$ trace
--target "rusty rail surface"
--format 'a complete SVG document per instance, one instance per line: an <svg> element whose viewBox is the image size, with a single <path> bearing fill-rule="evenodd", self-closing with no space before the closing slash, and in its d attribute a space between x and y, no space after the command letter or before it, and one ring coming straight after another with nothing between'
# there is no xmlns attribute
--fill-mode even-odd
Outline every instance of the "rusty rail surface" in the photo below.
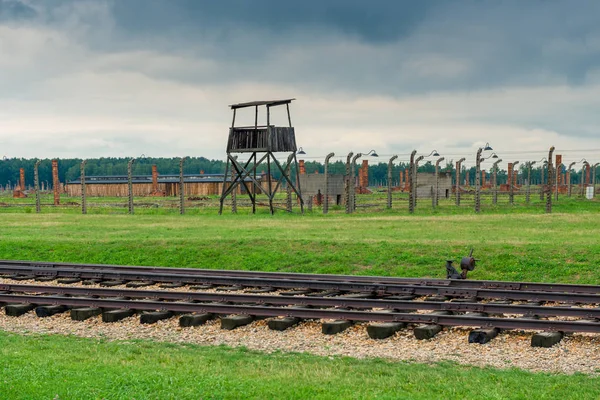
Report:
<svg viewBox="0 0 600 400"><path fill-rule="evenodd" d="M410 309L445 310L456 312L474 311L519 314L526 316L560 316L594 318L600 317L600 310L595 309L535 306L531 305L497 305L474 303L455 303L368 299L332 298L306 298L287 296L247 295L108 289L45 286L39 285L5 285L0 285L0 290L7 290L13 293L0 293L0 302L42 305L62 305L74 307L95 307L107 309L129 309L141 311L167 311L188 313L241 314L270 317L294 317L306 319L338 319L356 321L423 323L450 326L466 326L489 327L505 329L530 329L550 331L600 333L600 323L593 321L544 320L529 318L504 318L470 315L448 315L414 314L405 311ZM320 309L289 307L291 305L369 308L385 308L393 312L365 310ZM65 297L64 294L77 295L84 295L89 297ZM123 297L133 297L146 300L124 300ZM239 304L213 303L216 302L234 302Z"/></svg>
<svg viewBox="0 0 600 400"><path fill-rule="evenodd" d="M373 309L380 308L394 310L417 310L514 314L526 316L556 316L590 318L600 318L600 308L564 307L543 306L528 304L502 304L467 302L450 302L428 301L400 300L381 298L372 299L360 298L350 298L341 296L333 297L307 297L280 295L187 292L156 290L93 288L62 286L29 285L11 284L0 284L0 290L11 293L0 293L0 297L16 293L31 293L49 295L55 295L84 296L93 298L106 297L113 297L135 299L156 299L186 302L203 302L242 303L296 306L327 307L337 307L359 309Z"/></svg>
<svg viewBox="0 0 600 400"><path fill-rule="evenodd" d="M314 274L229 270L221 270L186 268L154 267L110 265L96 264L80 264L26 261L0 260L0 274L17 274L41 276L72 277L79 277L89 279L111 278L133 280L144 280L144 276L153 277L148 279L163 282L198 283L210 283L205 281L209 279L217 280L218 278L229 279L238 279L291 280L349 283L381 285L401 285L440 286L456 288L493 289L519 291L531 291L600 294L600 285L584 285L553 283L519 282L505 281L487 281L452 279L416 278L322 274ZM230 284L223 281L217 284Z"/></svg>

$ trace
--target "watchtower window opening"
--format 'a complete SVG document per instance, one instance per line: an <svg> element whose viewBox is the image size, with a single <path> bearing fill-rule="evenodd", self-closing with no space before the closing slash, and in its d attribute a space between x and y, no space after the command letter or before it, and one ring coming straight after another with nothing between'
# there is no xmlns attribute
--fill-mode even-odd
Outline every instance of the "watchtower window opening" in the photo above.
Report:
<svg viewBox="0 0 600 400"><path fill-rule="evenodd" d="M295 138L295 132L291 122L291 118L289 110L289 105L293 99L284 99L286 100L258 101L231 105L233 112L232 126L230 128L227 152L294 152L297 150ZM287 113L287 123L283 123L278 126L273 123L272 117L274 109L282 109L284 105ZM253 111L254 118L250 119L244 118L242 123L240 123L237 115L240 109L248 108ZM244 110L245 117L249 110ZM278 121L280 121L280 113L278 113Z"/></svg>

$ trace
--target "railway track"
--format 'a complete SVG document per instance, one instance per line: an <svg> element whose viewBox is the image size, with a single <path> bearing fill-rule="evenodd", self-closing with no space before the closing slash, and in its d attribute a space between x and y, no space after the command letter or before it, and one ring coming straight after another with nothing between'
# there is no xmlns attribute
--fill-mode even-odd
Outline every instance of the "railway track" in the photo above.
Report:
<svg viewBox="0 0 600 400"><path fill-rule="evenodd" d="M154 322L179 315L181 326L199 325L211 318L220 317L224 327L233 327L249 323L255 319L268 317L270 328L284 330L306 319L335 320L323 323L323 333L334 333L354 322L370 322L367 331L371 337L383 338L411 324L418 338L431 338L445 326L476 327L473 341L483 343L492 339L503 329L537 330L545 332L539 335L542 345L553 345L567 332L581 332L600 333L600 286L585 285L541 284L535 283L323 275L137 267L0 261L0 274L7 278L0 285L0 304L4 305L7 314L17 316L33 310L40 316L48 316L60 312L70 312L73 319L84 319L100 315L105 322L112 322L141 312L140 322ZM155 285L160 283L172 285L200 285L199 290L215 289L215 285L230 285L227 292L206 291L124 288L128 284L135 286ZM9 280L25 278L46 280L69 278L70 283L94 279L95 286L58 286L51 284L19 284ZM249 288L257 292L287 289L279 294L259 293L234 293ZM118 283L123 287L117 288L98 287L105 282Z"/></svg>
<svg viewBox="0 0 600 400"><path fill-rule="evenodd" d="M291 273L233 270L221 270L185 268L127 266L94 264L44 263L29 261L0 260L0 274L20 276L93 279L115 280L143 280L147 278L155 282L190 284L236 284L251 286L269 286L269 283L285 285L275 287L288 287L287 280L321 283L346 284L350 283L370 285L388 285L435 286L456 288L503 289L510 290L552 292L600 294L600 286L550 283L499 281L486 281L455 279L411 278L372 276L320 274ZM344 290L352 290L352 288L339 286Z"/></svg>

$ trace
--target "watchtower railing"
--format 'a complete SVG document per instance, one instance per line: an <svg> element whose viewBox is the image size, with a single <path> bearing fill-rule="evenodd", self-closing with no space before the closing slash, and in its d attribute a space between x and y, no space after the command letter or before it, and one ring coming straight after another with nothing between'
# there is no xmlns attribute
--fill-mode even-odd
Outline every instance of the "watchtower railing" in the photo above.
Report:
<svg viewBox="0 0 600 400"><path fill-rule="evenodd" d="M295 138L295 132L293 127L278 127L271 125L270 126L246 127L238 127L230 128L227 149L228 152L264 152L268 151L275 152L294 152L297 150Z"/></svg>

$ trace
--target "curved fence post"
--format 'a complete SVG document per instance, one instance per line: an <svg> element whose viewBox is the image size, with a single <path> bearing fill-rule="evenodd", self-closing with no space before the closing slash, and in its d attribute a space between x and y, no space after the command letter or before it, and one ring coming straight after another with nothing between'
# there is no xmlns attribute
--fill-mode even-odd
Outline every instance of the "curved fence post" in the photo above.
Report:
<svg viewBox="0 0 600 400"><path fill-rule="evenodd" d="M481 154L484 148L480 148L477 150L476 157L476 162L475 191L475 209L476 213L480 213L480 174Z"/></svg>
<svg viewBox="0 0 600 400"><path fill-rule="evenodd" d="M353 213L356 209L356 194L355 173L355 164L358 158L362 157L362 153L358 152L352 159L351 164L351 191L350 189L351 197L351 212Z"/></svg>
<svg viewBox="0 0 600 400"><path fill-rule="evenodd" d="M413 212L417 205L418 191L418 163L425 158L421 154L421 156L417 157L414 162L413 173L414 174L413 179L414 188L413 193Z"/></svg>
<svg viewBox="0 0 600 400"><path fill-rule="evenodd" d="M331 153L330 152L326 157L324 163L324 172L325 178L324 176L325 184L324 190L323 209L323 214L327 214L328 213L329 201L329 176L328 167L330 159L335 155L332 151Z"/></svg>
<svg viewBox="0 0 600 400"><path fill-rule="evenodd" d="M464 157L460 159L459 160L456 164L456 206L460 206L460 186L461 166L462 162L466 160Z"/></svg>
<svg viewBox="0 0 600 400"><path fill-rule="evenodd" d="M501 160L503 159L499 159L493 163L493 177L494 185L493 200L493 204L496 205L497 204L498 194L497 174L498 168L498 164L503 161Z"/></svg>
<svg viewBox="0 0 600 400"><path fill-rule="evenodd" d="M387 180L388 178L387 193L387 208L390 209L392 208L392 177L393 161L399 157L395 155L390 158L390 159L388 163Z"/></svg>
<svg viewBox="0 0 600 400"><path fill-rule="evenodd" d="M435 180L436 178L435 185L435 199L433 203L433 208L437 207L439 203L439 166L440 162L446 160L444 159L446 158L442 157L436 161L435 170Z"/></svg>
<svg viewBox="0 0 600 400"><path fill-rule="evenodd" d="M351 159L353 155L353 152L350 152L347 156L346 168L345 173L346 173L345 180L345 201L346 199L345 209L346 213L350 213L351 211L351 207L350 203L352 199L351 200L350 193L350 174L351 170L350 167Z"/></svg>
<svg viewBox="0 0 600 400"><path fill-rule="evenodd" d="M416 150L413 150L410 157L409 172L409 213L414 213L414 204L413 200L414 192L414 171L415 167L414 162L415 156L417 152Z"/></svg>

